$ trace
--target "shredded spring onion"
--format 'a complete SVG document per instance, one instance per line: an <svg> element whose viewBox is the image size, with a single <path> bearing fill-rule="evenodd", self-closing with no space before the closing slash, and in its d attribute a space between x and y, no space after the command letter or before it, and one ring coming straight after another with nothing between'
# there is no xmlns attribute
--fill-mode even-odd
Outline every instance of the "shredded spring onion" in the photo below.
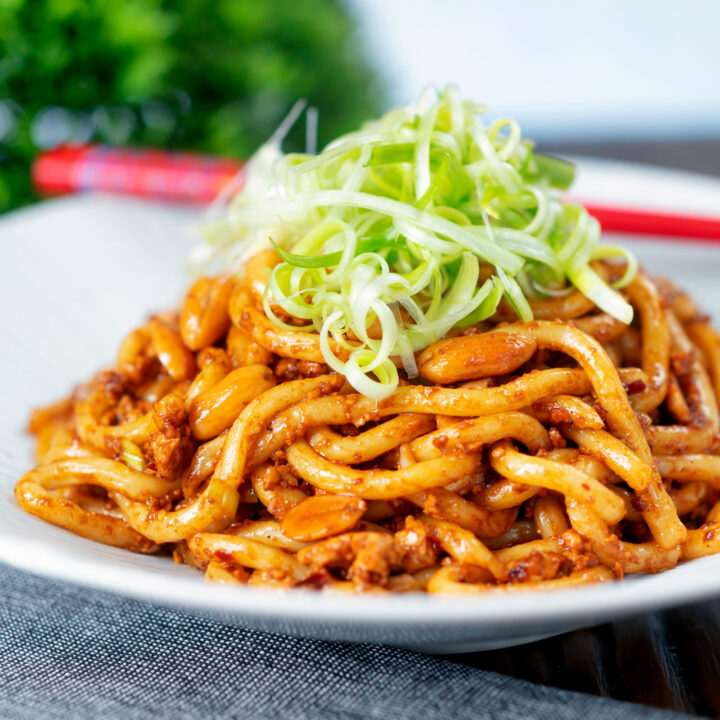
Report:
<svg viewBox="0 0 720 720"><path fill-rule="evenodd" d="M592 259L625 259L627 270L615 289L630 283L638 267L633 257L620 247L599 244L600 225L580 206L563 203L559 194L573 183L574 167L565 161L536 154L515 121L504 117L488 124L481 122L485 107L462 99L454 86L438 92L425 92L416 105L394 109L357 131L339 138L318 154L282 154L279 144L302 107L246 165L243 187L225 200L224 216L208 225L202 260L216 259L242 267L247 257L263 248L273 246L282 260L270 273L264 299L264 311L277 326L300 329L285 322L289 316L305 322L301 329L318 334L324 360L362 394L381 400L397 388L399 364L410 378L417 374L414 355L456 327L466 327L492 317L503 297L523 321L533 319L529 299L565 294L574 286L602 310L628 324L632 319L632 307L589 266ZM307 117L308 148L313 149L317 118L312 110ZM339 345L347 351L344 361L332 350Z"/></svg>

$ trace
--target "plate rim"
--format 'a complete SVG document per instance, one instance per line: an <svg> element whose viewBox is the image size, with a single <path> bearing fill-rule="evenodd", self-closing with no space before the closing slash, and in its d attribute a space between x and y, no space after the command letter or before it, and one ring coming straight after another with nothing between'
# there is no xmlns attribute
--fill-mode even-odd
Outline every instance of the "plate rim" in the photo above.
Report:
<svg viewBox="0 0 720 720"><path fill-rule="evenodd" d="M198 571L188 567L188 574L174 576L154 574L147 569L112 566L94 559L65 564L61 572L59 559L68 560L68 555L62 552L47 554L46 543L23 540L25 553L22 561L1 541L20 537L0 530L0 561L21 570L45 577L160 605L247 617L279 619L327 624L340 622L356 626L387 624L404 627L421 623L437 626L491 623L496 626L511 625L515 628L547 621L574 622L598 614L591 622L603 623L611 618L705 600L720 593L720 572L702 572L703 581L690 585L662 582L662 592L650 593L655 578L668 579L675 568L653 576L630 576L623 581L593 584L564 590L501 592L462 596L436 596L423 593L386 594L376 593L358 594L297 589L271 589L205 583ZM718 570L720 556L710 556L689 561L697 571L701 564ZM98 570L97 574L87 574L87 570ZM172 562L171 558L163 556L163 561ZM123 554L128 551L111 548Z"/></svg>

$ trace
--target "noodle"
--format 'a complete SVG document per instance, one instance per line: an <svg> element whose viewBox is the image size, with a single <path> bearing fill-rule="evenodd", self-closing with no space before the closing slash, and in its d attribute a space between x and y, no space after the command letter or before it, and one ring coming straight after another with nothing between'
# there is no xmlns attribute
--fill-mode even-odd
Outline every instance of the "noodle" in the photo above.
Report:
<svg viewBox="0 0 720 720"><path fill-rule="evenodd" d="M640 272L623 292L637 314L630 327L600 311L580 292L531 302L537 321L518 323L504 300L491 320L437 341L416 356L419 380L404 379L390 396L379 401L354 392L343 376L327 369L318 334L271 322L263 310L263 288L278 256L265 250L248 261L243 280L227 275L196 280L178 313L156 314L122 341L114 368L99 374L70 397L33 413L29 429L37 436L37 466L17 481L16 499L25 511L88 539L140 553L166 553L203 571L207 580L227 584L365 591L465 594L560 589L671 568L680 561L720 552L720 338L685 294ZM617 266L594 261L595 271L604 279L617 277ZM339 359L348 359L348 349L336 338L329 340Z"/></svg>

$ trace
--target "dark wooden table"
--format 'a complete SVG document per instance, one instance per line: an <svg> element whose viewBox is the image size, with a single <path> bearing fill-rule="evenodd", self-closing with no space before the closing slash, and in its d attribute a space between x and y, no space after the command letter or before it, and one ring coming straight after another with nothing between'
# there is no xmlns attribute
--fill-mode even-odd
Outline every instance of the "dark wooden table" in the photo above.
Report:
<svg viewBox="0 0 720 720"><path fill-rule="evenodd" d="M547 685L711 717L720 717L720 602L716 601L661 612L651 613L617 622L574 632L515 648L452 656L446 659Z"/></svg>
<svg viewBox="0 0 720 720"><path fill-rule="evenodd" d="M711 717L720 717L720 601L648 614L563 635L516 648L452 656L447 659L547 685ZM649 163L720 176L720 138L709 140L637 143L587 144L540 146L539 150L560 155L575 154Z"/></svg>
<svg viewBox="0 0 720 720"><path fill-rule="evenodd" d="M638 162L696 172L720 177L720 129L714 138L687 140L640 142L619 140L611 143L593 143L539 144L538 150L562 156L570 154Z"/></svg>

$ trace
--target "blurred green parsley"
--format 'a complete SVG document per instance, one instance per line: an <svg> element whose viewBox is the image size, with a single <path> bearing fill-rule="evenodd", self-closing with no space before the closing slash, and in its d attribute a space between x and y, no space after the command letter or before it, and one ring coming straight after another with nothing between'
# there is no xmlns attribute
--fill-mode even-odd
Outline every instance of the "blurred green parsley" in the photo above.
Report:
<svg viewBox="0 0 720 720"><path fill-rule="evenodd" d="M319 109L319 146L376 114L382 104L382 87L363 54L355 32L355 21L341 1L327 0L0 0L0 211L33 201L28 167L38 151L68 141L185 149L244 158L270 135L296 99L303 97ZM298 127L287 141L289 149L302 149L303 129Z"/></svg>

